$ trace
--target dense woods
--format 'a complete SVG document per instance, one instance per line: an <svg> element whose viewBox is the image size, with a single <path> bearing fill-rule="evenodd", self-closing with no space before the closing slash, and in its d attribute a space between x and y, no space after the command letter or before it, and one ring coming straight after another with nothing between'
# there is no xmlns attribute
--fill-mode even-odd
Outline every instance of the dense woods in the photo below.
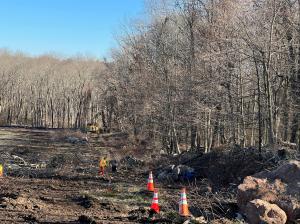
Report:
<svg viewBox="0 0 300 224"><path fill-rule="evenodd" d="M35 127L62 128L78 128L87 124L86 122L96 120L100 105L100 95L96 89L93 89L93 77L98 76L103 64L96 61L82 59L72 59L60 60L50 56L42 56L38 58L33 58L27 57L21 54L12 55L3 50L0 57L1 82L0 93L0 103L1 125L25 125Z"/></svg>
<svg viewBox="0 0 300 224"><path fill-rule="evenodd" d="M237 144L243 147L273 145L279 142L289 142L299 144L300 134L300 0L178 0L174 1L152 0L149 5L149 17L146 21L135 26L119 39L120 47L112 52L112 60L108 62L80 58L68 59L58 59L49 55L34 58L2 51L0 57L0 125L29 125L35 127L62 128L80 128L91 122L100 122L107 132L112 128L129 132L138 137L142 137L159 143L160 147L170 153L176 153L186 149L198 150L203 148L207 153L213 148L225 144Z"/></svg>

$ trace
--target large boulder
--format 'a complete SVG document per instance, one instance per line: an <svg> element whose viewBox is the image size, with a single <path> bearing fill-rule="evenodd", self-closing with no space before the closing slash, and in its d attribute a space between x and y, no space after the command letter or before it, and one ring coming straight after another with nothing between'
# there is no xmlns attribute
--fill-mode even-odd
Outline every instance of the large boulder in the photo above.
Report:
<svg viewBox="0 0 300 224"><path fill-rule="evenodd" d="M246 209L246 213L247 221L251 224L259 224L263 223L272 224L285 224L287 220L287 217L284 211L275 204L272 204L263 200L257 199L256 199L247 203Z"/></svg>
<svg viewBox="0 0 300 224"><path fill-rule="evenodd" d="M284 193L285 189L285 185L281 181L277 179L277 180L271 183L266 179L257 178L255 177L249 176L244 179L244 180L243 184L239 185L238 188L237 198L238 204L241 210L244 211L249 201L251 201L258 198L271 203L276 203L274 202L278 201L278 196Z"/></svg>
<svg viewBox="0 0 300 224"><path fill-rule="evenodd" d="M265 178L273 180L278 179L282 180L283 182L287 184L287 193L291 194L292 195L299 196L300 188L299 181L300 183L300 161L293 160L288 163L283 165L279 167L275 170L271 172L262 172L257 174L257 177Z"/></svg>
<svg viewBox="0 0 300 224"><path fill-rule="evenodd" d="M241 185L239 185L238 190L237 199L239 207L244 214L248 217L250 212L248 203L256 199L260 199L271 204L275 204L283 210L286 214L289 221L295 221L300 218L300 161L291 161L279 167L275 170L271 172L262 172L255 175L246 177Z"/></svg>

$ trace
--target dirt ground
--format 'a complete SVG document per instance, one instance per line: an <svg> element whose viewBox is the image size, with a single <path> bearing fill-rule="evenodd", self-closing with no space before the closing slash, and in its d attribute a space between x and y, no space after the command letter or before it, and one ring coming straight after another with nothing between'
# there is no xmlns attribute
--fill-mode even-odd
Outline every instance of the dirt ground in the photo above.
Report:
<svg viewBox="0 0 300 224"><path fill-rule="evenodd" d="M152 195L145 191L149 168L145 166L141 166L134 169L123 165L117 173L108 172L102 177L98 176L98 160L102 155L121 157L125 155L122 151L122 141L116 137L99 136L89 134L89 144L79 143L73 144L66 141L66 136L71 134L61 130L46 130L15 128L0 128L0 158L5 167L11 162L13 155L23 158L29 164L47 164L46 168L34 168L22 167L16 170L6 169L4 177L0 179L0 223L145 223L145 219L148 215L147 211L151 203ZM215 223L227 223L226 216L231 217L235 209L235 203L231 196L219 191L217 196L209 191L207 184L203 179L203 183L199 182L197 188L192 184L169 184L155 183L159 190L159 201L162 212L157 218L156 223L180 223L177 212L181 186L186 186L188 190L188 198L191 212L197 216L203 216L207 219L214 219L219 221ZM73 135L79 135L74 131Z"/></svg>

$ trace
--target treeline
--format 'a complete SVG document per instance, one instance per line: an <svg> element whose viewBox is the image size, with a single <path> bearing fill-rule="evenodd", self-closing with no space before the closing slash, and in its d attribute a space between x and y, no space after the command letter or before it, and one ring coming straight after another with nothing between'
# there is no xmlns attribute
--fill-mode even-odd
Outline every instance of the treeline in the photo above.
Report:
<svg viewBox="0 0 300 224"><path fill-rule="evenodd" d="M105 102L103 103L105 93L99 88L93 88L101 81L100 77L104 67L103 63L95 60L79 58L69 59L58 59L52 56L43 56L36 58L27 57L21 54L12 54L5 51L0 52L0 125L24 125L34 127L57 128L77 128L85 126L89 122L95 122L103 117L106 122L105 114Z"/></svg>
<svg viewBox="0 0 300 224"><path fill-rule="evenodd" d="M299 143L300 137L300 0L149 0L149 15L144 23L139 22L120 39L120 47L112 52L112 62L106 63L89 60L60 60L50 57L31 58L2 54L0 60L0 88L1 122L8 124L30 124L34 126L63 127L80 127L95 119L108 129L113 128L127 131L133 134L159 142L161 147L169 153L179 152L183 149L204 149L207 153L211 148L226 144L237 144L243 146L258 146L271 145L281 142Z"/></svg>
<svg viewBox="0 0 300 224"><path fill-rule="evenodd" d="M139 24L128 35L121 39L121 48L114 55L114 63L110 71L117 82L118 109L123 123L129 123L136 134L145 133L152 138L161 140L163 148L171 152L178 152L182 148L200 149L204 147L207 152L212 148L224 144L237 144L243 146L258 146L271 145L284 141L299 143L300 94L300 0L163 0L151 0L149 22L143 25Z"/></svg>

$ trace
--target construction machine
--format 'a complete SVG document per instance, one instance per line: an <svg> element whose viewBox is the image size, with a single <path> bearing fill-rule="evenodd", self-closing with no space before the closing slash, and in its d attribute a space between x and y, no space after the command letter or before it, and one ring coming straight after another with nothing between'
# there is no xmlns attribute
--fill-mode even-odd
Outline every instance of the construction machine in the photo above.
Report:
<svg viewBox="0 0 300 224"><path fill-rule="evenodd" d="M98 122L100 117L101 117L102 113L103 112L99 112L97 113L93 116L91 120L93 122L87 123L87 124L85 128L85 130L86 132L95 133L99 134L103 132L103 130L104 130L106 129L102 129L105 127L100 124L102 122Z"/></svg>
<svg viewBox="0 0 300 224"><path fill-rule="evenodd" d="M97 133L98 135L101 131L100 125L97 123L88 123L86 127L86 132Z"/></svg>

